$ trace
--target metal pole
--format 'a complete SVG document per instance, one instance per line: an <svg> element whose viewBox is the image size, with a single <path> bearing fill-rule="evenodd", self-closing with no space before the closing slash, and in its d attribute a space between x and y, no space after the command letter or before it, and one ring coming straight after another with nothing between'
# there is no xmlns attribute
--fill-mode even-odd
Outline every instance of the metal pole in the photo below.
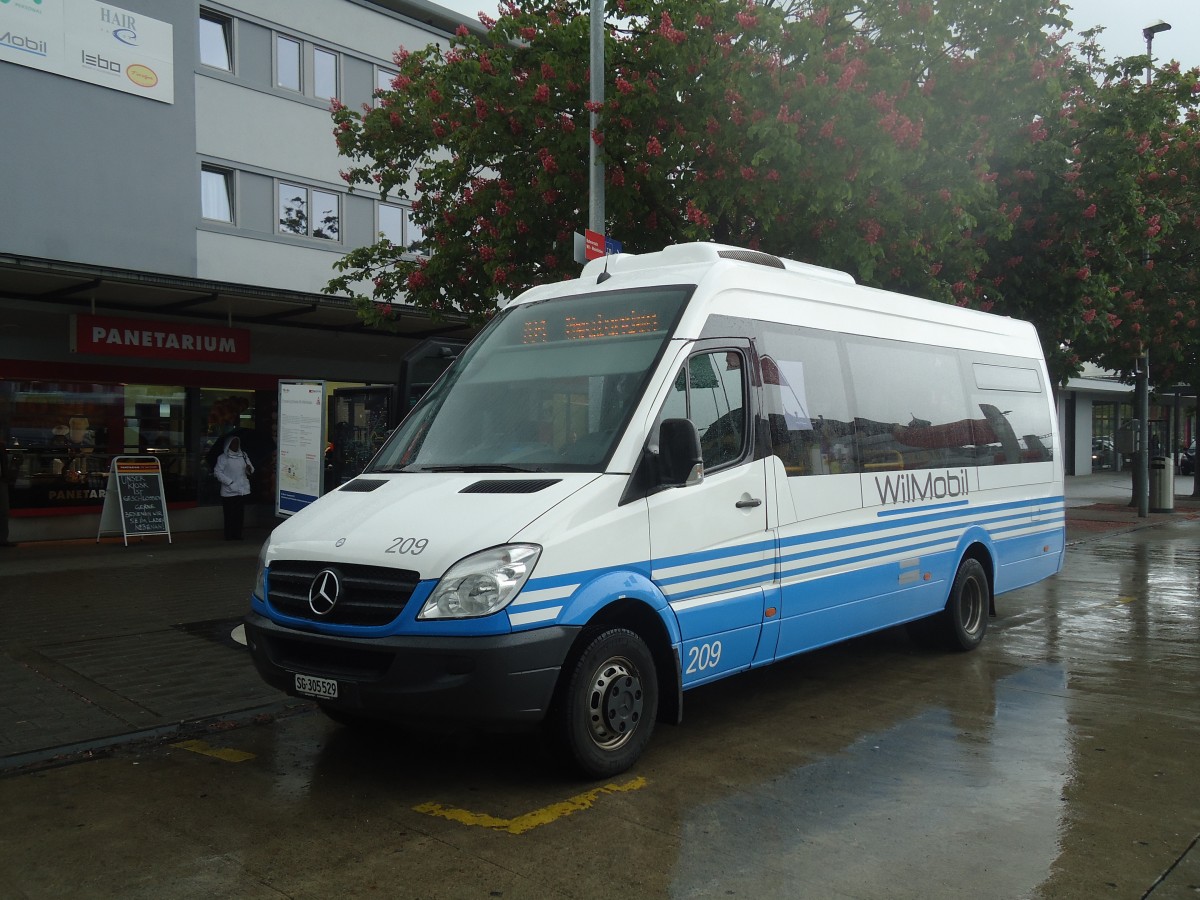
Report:
<svg viewBox="0 0 1200 900"><path fill-rule="evenodd" d="M598 112L592 111L589 118L589 229L600 234L606 234L605 223L605 204L604 165L600 157L599 148L591 136L599 131L601 119ZM590 13L590 98L595 110L604 102L604 0L591 0Z"/></svg>
<svg viewBox="0 0 1200 900"><path fill-rule="evenodd" d="M1138 430L1139 449L1135 457L1136 461L1134 476L1134 484L1137 497L1137 513L1139 517L1147 517L1149 509L1149 470L1148 466L1149 444L1149 434L1148 411L1149 407L1148 386L1149 355L1147 350L1142 356L1135 380L1135 396L1139 419Z"/></svg>
<svg viewBox="0 0 1200 900"><path fill-rule="evenodd" d="M1149 510L1149 372L1150 359L1148 347L1144 347L1137 368L1135 383L1135 397L1139 426L1139 451L1136 456L1134 484L1137 500L1137 513L1139 517L1147 517ZM1162 20L1143 29L1147 47L1148 64L1146 72L1146 82L1148 89L1152 84L1153 59L1152 52L1153 36L1172 27ZM1149 264L1149 248L1144 251L1143 264Z"/></svg>

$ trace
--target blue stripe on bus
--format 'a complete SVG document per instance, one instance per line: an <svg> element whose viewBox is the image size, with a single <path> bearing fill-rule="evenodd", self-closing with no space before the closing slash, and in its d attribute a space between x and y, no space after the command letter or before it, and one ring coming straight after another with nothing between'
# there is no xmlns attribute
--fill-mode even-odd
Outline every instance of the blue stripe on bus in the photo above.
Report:
<svg viewBox="0 0 1200 900"><path fill-rule="evenodd" d="M928 510L934 510L955 507L961 507L970 504L967 499L939 504L934 504L916 508L921 511ZM911 508L905 509L886 509L877 511L876 515L881 517L902 515L915 511Z"/></svg>
<svg viewBox="0 0 1200 900"><path fill-rule="evenodd" d="M982 528L998 545L1032 548L1051 538L1057 551L1062 551L1065 520L1065 498L1060 496L973 506L958 503L929 505L917 508L876 511L878 521L775 539L758 539L744 544L529 579L522 593L525 597L537 591L568 589L563 595L522 605L519 610L524 613L566 604L581 586L611 573L634 572L651 580L671 603L706 595L778 584L788 579L828 570L831 577L894 578L895 564L872 564L873 560L920 553L942 545L956 544L970 528ZM309 622L293 621L271 609L271 618L297 627L347 635L378 636L395 633L402 617L383 627L317 626ZM731 576L757 568L765 569L759 576L719 580L714 584L669 592L668 587ZM714 564L689 573L654 578L655 571L705 563ZM464 626L456 622L450 629L458 633L487 630L487 617ZM1036 558L1021 554L1011 561L997 560L1006 567L1034 564L1041 557L1040 551ZM745 561L721 565L721 561L752 554L764 554ZM858 537L855 541L818 548L811 545ZM548 622L537 621L513 630L544 627ZM433 588L432 581L422 585L425 594ZM812 565L788 565L812 559ZM953 548L935 552L937 559ZM914 531L912 525L932 526ZM879 548L885 541L895 546ZM856 553L874 547L880 549Z"/></svg>

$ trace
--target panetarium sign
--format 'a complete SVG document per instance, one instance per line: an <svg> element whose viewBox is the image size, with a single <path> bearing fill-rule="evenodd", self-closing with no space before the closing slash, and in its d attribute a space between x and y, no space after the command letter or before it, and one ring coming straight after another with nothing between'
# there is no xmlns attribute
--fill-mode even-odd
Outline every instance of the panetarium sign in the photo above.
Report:
<svg viewBox="0 0 1200 900"><path fill-rule="evenodd" d="M173 103L173 29L171 24L93 0L0 0L0 60L167 103Z"/></svg>
<svg viewBox="0 0 1200 900"><path fill-rule="evenodd" d="M71 348L74 353L198 362L246 363L250 358L250 331L243 329L87 315L75 315L71 333Z"/></svg>

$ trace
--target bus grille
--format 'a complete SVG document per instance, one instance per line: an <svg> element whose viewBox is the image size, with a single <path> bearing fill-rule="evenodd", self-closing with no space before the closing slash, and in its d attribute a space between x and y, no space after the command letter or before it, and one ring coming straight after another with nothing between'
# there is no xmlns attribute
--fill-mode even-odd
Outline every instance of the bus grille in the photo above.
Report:
<svg viewBox="0 0 1200 900"><path fill-rule="evenodd" d="M389 624L400 614L419 582L419 576L417 572L376 566L283 560L271 563L268 576L269 592L268 601L274 609L285 615L310 621L341 625L376 626ZM340 590L333 608L326 615L318 615L308 601L316 576L329 569L337 576Z"/></svg>

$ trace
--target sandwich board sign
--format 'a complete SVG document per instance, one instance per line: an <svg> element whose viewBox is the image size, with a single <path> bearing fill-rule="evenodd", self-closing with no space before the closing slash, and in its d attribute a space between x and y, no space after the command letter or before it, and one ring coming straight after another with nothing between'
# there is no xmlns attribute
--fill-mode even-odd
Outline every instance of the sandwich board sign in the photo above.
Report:
<svg viewBox="0 0 1200 900"><path fill-rule="evenodd" d="M152 456L118 456L113 459L109 473L97 540L105 533L122 533L126 547L130 535L140 536L166 534L171 541L159 459Z"/></svg>

